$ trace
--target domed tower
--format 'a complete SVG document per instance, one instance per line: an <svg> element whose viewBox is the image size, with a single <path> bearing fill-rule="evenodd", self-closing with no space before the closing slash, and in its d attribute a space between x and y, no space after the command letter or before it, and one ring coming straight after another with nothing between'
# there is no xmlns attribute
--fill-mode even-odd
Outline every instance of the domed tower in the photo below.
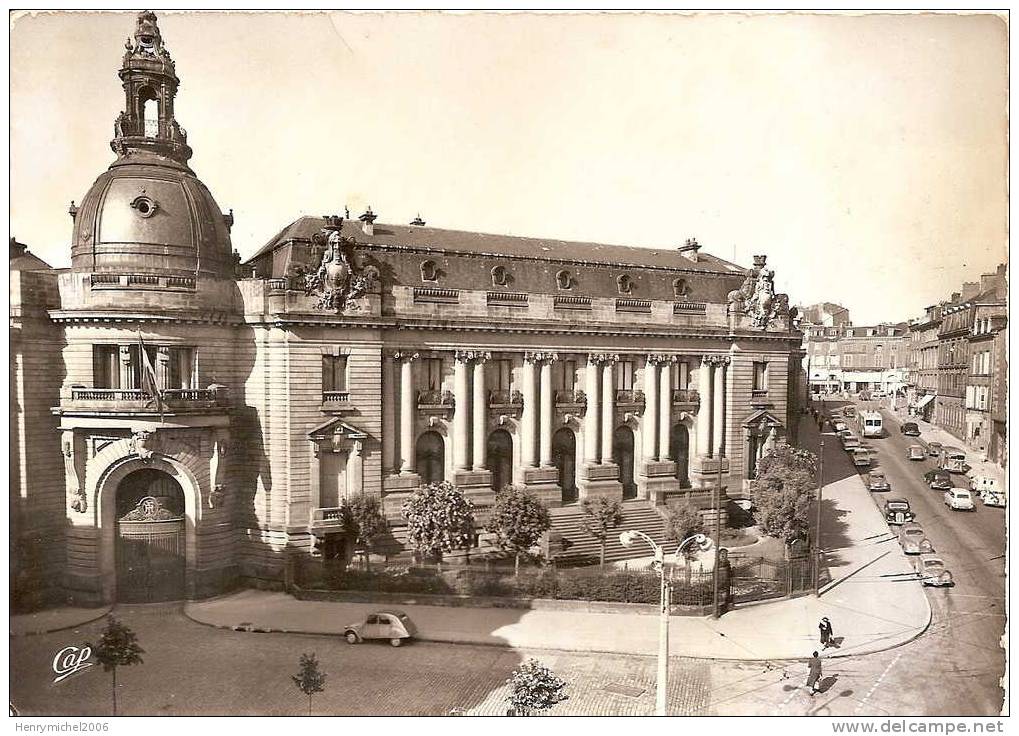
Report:
<svg viewBox="0 0 1019 736"><path fill-rule="evenodd" d="M234 265L229 232L233 216L223 214L207 188L187 165L192 154L185 132L174 118L174 101L179 85L174 63L164 45L155 14L145 11L138 16L133 37L128 39L120 73L126 105L115 121L115 136L110 145L119 158L93 184L79 207L70 209L74 220L72 251L72 270L101 274L125 274L232 278Z"/></svg>

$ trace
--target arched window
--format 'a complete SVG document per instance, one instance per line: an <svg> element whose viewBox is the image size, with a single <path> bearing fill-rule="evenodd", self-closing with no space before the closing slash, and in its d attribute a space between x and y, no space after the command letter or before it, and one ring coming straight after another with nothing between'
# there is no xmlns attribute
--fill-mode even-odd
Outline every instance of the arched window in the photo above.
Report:
<svg viewBox="0 0 1019 736"><path fill-rule="evenodd" d="M512 436L505 430L497 429L490 434L487 443L487 464L492 473L492 488L497 492L512 484L513 454Z"/></svg>
<svg viewBox="0 0 1019 736"><path fill-rule="evenodd" d="M632 278L627 274L623 274L617 277L617 285L619 293L627 295L631 294L632 290Z"/></svg>
<svg viewBox="0 0 1019 736"><path fill-rule="evenodd" d="M444 443L441 434L433 431L422 433L417 442L415 457L416 467L423 484L438 483L444 480L445 473Z"/></svg>
<svg viewBox="0 0 1019 736"><path fill-rule="evenodd" d="M674 294L676 298L682 298L684 299L689 297L691 291L687 281L683 278L676 278L673 283Z"/></svg>
<svg viewBox="0 0 1019 736"><path fill-rule="evenodd" d="M505 267L500 265L497 265L491 269L492 284L495 286L505 286L507 282L507 273Z"/></svg>
<svg viewBox="0 0 1019 736"><path fill-rule="evenodd" d="M420 265L421 280L433 282L437 280L437 268L435 262L431 260L425 260Z"/></svg>
<svg viewBox="0 0 1019 736"><path fill-rule="evenodd" d="M572 288L573 283L573 279L570 271L564 269L559 271L556 275L556 279L557 285L560 290L568 290Z"/></svg>
<svg viewBox="0 0 1019 736"><path fill-rule="evenodd" d="M578 499L578 491L576 483L576 438L574 433L571 429L562 427L552 436L552 461L558 472L558 481L562 491L561 499L563 504L575 503Z"/></svg>
<svg viewBox="0 0 1019 736"><path fill-rule="evenodd" d="M145 137L153 138L158 136L159 132L159 103L155 92L149 87L144 87L139 92L139 100L141 103L141 117L143 121L143 130Z"/></svg>

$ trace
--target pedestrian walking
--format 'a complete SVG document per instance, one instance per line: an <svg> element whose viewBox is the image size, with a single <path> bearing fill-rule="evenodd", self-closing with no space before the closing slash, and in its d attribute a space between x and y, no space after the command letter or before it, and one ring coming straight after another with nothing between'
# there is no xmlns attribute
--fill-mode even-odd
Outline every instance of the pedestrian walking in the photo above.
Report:
<svg viewBox="0 0 1019 736"><path fill-rule="evenodd" d="M827 649L833 642L833 632L831 623L827 617L823 617L819 623L820 641L824 649Z"/></svg>
<svg viewBox="0 0 1019 736"><path fill-rule="evenodd" d="M808 663L809 669L806 685L810 688L810 695L812 696L819 692L819 684L822 674L822 670L821 661L818 652L814 651L811 658Z"/></svg>

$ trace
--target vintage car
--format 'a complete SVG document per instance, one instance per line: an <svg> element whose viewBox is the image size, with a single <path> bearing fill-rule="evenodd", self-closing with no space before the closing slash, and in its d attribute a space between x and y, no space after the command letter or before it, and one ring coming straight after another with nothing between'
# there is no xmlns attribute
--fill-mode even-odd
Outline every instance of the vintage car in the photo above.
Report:
<svg viewBox="0 0 1019 736"><path fill-rule="evenodd" d="M920 437L920 431L918 425L914 422L906 422L901 425L900 431L904 436Z"/></svg>
<svg viewBox="0 0 1019 736"><path fill-rule="evenodd" d="M867 480L867 486L869 491L874 492L878 492L891 491L890 484L884 474L881 470L871 470L868 475Z"/></svg>
<svg viewBox="0 0 1019 736"><path fill-rule="evenodd" d="M931 457L939 457L943 450L943 445L939 442L934 441L927 443L927 454Z"/></svg>
<svg viewBox="0 0 1019 736"><path fill-rule="evenodd" d="M854 406L845 406L842 410L843 416L847 418L852 418L856 416L856 412Z"/></svg>
<svg viewBox="0 0 1019 736"><path fill-rule="evenodd" d="M914 522L910 522L903 525L900 529L898 536L899 542L905 554L924 554L934 552L934 548L928 539L921 525Z"/></svg>
<svg viewBox="0 0 1019 736"><path fill-rule="evenodd" d="M851 452L851 458L854 466L859 467L869 467L871 464L870 450L862 447L856 447Z"/></svg>
<svg viewBox="0 0 1019 736"><path fill-rule="evenodd" d="M922 447L918 445L911 445L907 447L906 456L908 460L924 460L926 456Z"/></svg>
<svg viewBox="0 0 1019 736"><path fill-rule="evenodd" d="M1000 491L1002 490L996 478L984 475L975 475L970 480L969 487L976 495L982 499L988 491Z"/></svg>
<svg viewBox="0 0 1019 736"><path fill-rule="evenodd" d="M933 490L945 491L951 489L953 485L951 477L948 472L942 469L933 469L926 472L923 477L925 482Z"/></svg>
<svg viewBox="0 0 1019 736"><path fill-rule="evenodd" d="M848 430L847 424L843 421L839 419L835 419L832 423L833 429L838 433Z"/></svg>
<svg viewBox="0 0 1019 736"><path fill-rule="evenodd" d="M858 438L850 432L848 432L841 437L841 441L844 449L850 452L855 449L860 447L860 442Z"/></svg>
<svg viewBox="0 0 1019 736"><path fill-rule="evenodd" d="M943 559L933 554L922 554L914 563L914 569L919 579L924 586L948 587L954 585L951 573L946 569Z"/></svg>
<svg viewBox="0 0 1019 736"><path fill-rule="evenodd" d="M976 507L972 496L969 490L961 488L952 488L944 493L944 504L953 510L960 510L975 511Z"/></svg>
<svg viewBox="0 0 1019 736"><path fill-rule="evenodd" d="M351 624L345 627L344 636L347 642L351 644L359 643L369 639L377 639L388 640L391 645L395 647L401 646L404 641L414 636L417 632L416 626L404 612L398 610L388 609L368 614L362 622Z"/></svg>
<svg viewBox="0 0 1019 736"><path fill-rule="evenodd" d="M985 506L988 506L1004 508L1006 507L1006 493L1002 490L988 490L983 493L982 499Z"/></svg>
<svg viewBox="0 0 1019 736"><path fill-rule="evenodd" d="M909 503L905 498L894 497L886 500L883 506L883 513L887 523L894 525L901 525L914 520L915 516L910 509Z"/></svg>

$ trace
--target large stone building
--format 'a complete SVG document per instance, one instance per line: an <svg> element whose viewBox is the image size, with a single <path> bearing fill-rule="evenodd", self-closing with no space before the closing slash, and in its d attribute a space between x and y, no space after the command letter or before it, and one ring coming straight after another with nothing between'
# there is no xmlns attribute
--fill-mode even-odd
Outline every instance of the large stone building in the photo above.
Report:
<svg viewBox="0 0 1019 736"><path fill-rule="evenodd" d="M768 444L796 430L801 335L793 329L786 296L775 294L764 256L745 269L703 252L694 240L668 251L427 228L419 218L409 225L382 224L370 210L355 220L333 216L299 218L241 266L230 245L231 215L225 215L188 165L192 153L172 109L179 81L152 14L141 14L120 71L126 100L111 144L118 158L74 207L70 269L12 272L12 475L16 596L67 597L78 603L204 596L242 584L282 585L288 560L336 555L346 542L337 510L346 497L363 493L379 496L393 525L392 549L401 547L400 505L420 484L449 479L484 508L507 483L525 486L551 507L605 495L647 508L680 497L707 509L719 476L727 495L740 495Z"/></svg>
<svg viewBox="0 0 1019 736"><path fill-rule="evenodd" d="M826 302L804 307L797 307L799 319L797 326L803 334L803 350L805 354L803 361L804 374L807 378L808 391L812 395L832 394L843 390L840 357L838 342L843 333L843 327L851 326L849 310L837 304Z"/></svg>
<svg viewBox="0 0 1019 736"><path fill-rule="evenodd" d="M910 346L905 325L882 324L871 326L854 326L848 319L848 311L840 308L842 319L833 319L830 312L817 322L803 320L798 324L804 335L804 369L810 393L815 396L826 394L880 391L893 395L899 394L906 386L909 360L908 352ZM804 309L804 314L816 313L817 306Z"/></svg>
<svg viewBox="0 0 1019 736"><path fill-rule="evenodd" d="M910 412L928 421L933 419L938 388L939 342L938 334L942 318L942 304L927 306L924 316L910 321L908 330L910 334L909 363L907 381L907 397Z"/></svg>

